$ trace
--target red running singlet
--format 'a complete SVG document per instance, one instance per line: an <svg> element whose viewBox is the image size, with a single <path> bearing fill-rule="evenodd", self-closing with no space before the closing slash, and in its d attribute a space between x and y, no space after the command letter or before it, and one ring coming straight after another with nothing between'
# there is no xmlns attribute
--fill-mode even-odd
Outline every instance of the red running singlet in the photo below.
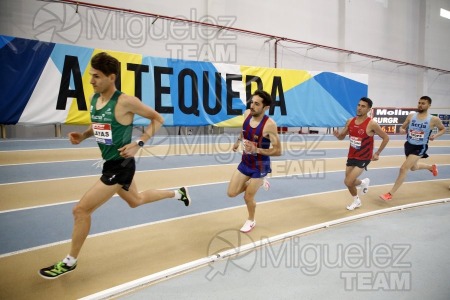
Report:
<svg viewBox="0 0 450 300"><path fill-rule="evenodd" d="M367 126L371 120L369 117L362 123L358 125L355 121L356 117L350 121L349 126L349 130L350 144L348 156L349 159L366 160L371 160L373 153L374 144L374 140L373 136L369 136L366 132Z"/></svg>

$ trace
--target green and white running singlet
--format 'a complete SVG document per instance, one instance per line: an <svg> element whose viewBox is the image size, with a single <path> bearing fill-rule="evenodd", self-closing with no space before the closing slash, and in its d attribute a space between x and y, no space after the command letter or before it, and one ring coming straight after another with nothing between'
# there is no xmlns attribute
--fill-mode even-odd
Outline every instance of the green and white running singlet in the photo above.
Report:
<svg viewBox="0 0 450 300"><path fill-rule="evenodd" d="M122 92L116 90L112 97L104 107L98 110L96 108L96 104L100 94L95 94L92 99L91 106L91 117L92 127L96 141L97 142L102 154L102 158L106 161L124 159L120 155L118 149L131 142L132 134L132 124L127 125L123 125L118 122L115 117L115 109L118 99Z"/></svg>

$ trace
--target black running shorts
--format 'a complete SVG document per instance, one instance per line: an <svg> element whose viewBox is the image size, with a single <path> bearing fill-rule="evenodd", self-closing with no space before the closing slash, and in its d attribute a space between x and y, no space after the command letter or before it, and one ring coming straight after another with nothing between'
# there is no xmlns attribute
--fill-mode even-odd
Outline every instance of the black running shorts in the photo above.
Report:
<svg viewBox="0 0 450 300"><path fill-rule="evenodd" d="M364 160L352 159L348 159L346 165L347 166L355 166L360 168L364 168L367 172L367 167L371 161L372 160Z"/></svg>
<svg viewBox="0 0 450 300"><path fill-rule="evenodd" d="M407 156L407 158L410 154L418 156L422 158L426 158L429 157L427 153L426 152L428 149L428 144L420 145L416 145L412 144L407 141L406 141L404 145L405 156Z"/></svg>
<svg viewBox="0 0 450 300"><path fill-rule="evenodd" d="M124 190L128 191L134 176L136 168L135 161L133 157L128 159L114 160L106 161L103 166L102 175L100 179L105 185L111 185L120 184Z"/></svg>

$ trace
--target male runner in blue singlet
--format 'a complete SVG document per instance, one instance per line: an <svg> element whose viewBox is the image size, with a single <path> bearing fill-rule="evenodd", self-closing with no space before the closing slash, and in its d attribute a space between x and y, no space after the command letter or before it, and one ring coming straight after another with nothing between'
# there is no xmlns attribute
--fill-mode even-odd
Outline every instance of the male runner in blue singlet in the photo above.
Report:
<svg viewBox="0 0 450 300"><path fill-rule="evenodd" d="M420 158L427 158L428 142L434 140L445 133L445 128L441 121L438 117L427 114L432 101L430 97L426 96L422 96L419 100L417 113L409 114L399 131L407 134L406 138L407 140L404 145L406 159L400 168L399 174L393 187L389 192L380 196L381 199L387 201L391 200L394 194L400 187L403 183L409 170L414 171L424 169L429 170L434 176L438 176L438 169L436 164L430 165L418 162ZM431 134L434 127L437 127L439 131L435 134Z"/></svg>

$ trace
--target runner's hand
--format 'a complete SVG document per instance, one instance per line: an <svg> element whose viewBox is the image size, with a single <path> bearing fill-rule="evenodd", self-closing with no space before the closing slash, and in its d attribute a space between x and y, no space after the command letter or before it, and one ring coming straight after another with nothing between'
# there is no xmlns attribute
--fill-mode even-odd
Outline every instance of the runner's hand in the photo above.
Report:
<svg viewBox="0 0 450 300"><path fill-rule="evenodd" d="M133 142L131 143L126 145L118 149L119 152L122 157L127 158L134 157L134 156L140 148L140 147L137 143Z"/></svg>
<svg viewBox="0 0 450 300"><path fill-rule="evenodd" d="M71 132L68 134L69 140L70 142L75 145L81 143L83 139L83 134L78 132Z"/></svg>

